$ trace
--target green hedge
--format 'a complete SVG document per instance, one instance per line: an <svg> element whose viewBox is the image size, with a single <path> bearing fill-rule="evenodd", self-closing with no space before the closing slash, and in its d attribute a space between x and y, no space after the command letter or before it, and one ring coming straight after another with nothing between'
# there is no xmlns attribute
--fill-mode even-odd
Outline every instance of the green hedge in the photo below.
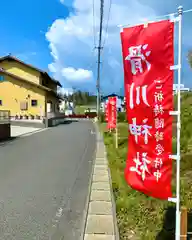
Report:
<svg viewBox="0 0 192 240"><path fill-rule="evenodd" d="M124 112L118 112L118 122L126 122L127 121L126 118L126 113ZM100 116L100 122L105 122L105 113L101 113Z"/></svg>

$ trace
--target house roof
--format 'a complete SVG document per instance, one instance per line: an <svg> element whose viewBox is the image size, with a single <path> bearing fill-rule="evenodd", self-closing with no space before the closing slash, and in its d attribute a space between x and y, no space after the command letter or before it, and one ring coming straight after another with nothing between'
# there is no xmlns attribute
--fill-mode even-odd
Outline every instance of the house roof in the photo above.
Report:
<svg viewBox="0 0 192 240"><path fill-rule="evenodd" d="M112 93L114 94L107 95L102 97L102 100L104 100L108 98L109 97L115 97L116 96L121 99L124 99L124 96L122 96Z"/></svg>
<svg viewBox="0 0 192 240"><path fill-rule="evenodd" d="M6 55L8 56L0 57L0 62L1 62L5 60L10 60L15 61L24 65L28 67L37 71L46 76L53 82L59 86L62 87L61 83L58 81L49 76L49 74L47 72L40 69L30 64L26 63L19 59L14 56L10 55Z"/></svg>
<svg viewBox="0 0 192 240"><path fill-rule="evenodd" d="M49 93L60 99L59 95L51 89L41 85L37 84L33 82L31 82L23 78L16 75L5 70L1 68L0 69L0 73L4 74L8 76L16 79L23 82L27 83L40 89L44 90Z"/></svg>

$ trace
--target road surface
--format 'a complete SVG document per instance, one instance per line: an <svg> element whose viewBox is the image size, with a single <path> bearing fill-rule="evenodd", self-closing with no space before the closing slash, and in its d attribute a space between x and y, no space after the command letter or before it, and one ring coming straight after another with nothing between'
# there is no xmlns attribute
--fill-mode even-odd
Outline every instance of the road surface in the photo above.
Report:
<svg viewBox="0 0 192 240"><path fill-rule="evenodd" d="M95 151L95 135L90 133L93 128L92 123L85 121L64 124L30 136L18 139L0 146L0 240L72 240L70 239L78 240L83 227L89 182Z"/></svg>

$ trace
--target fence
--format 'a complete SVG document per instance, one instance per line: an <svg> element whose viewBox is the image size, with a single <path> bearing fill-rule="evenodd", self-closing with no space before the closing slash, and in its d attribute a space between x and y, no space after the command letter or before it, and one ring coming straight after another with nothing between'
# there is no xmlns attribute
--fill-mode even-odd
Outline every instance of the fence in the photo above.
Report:
<svg viewBox="0 0 192 240"><path fill-rule="evenodd" d="M95 113L86 113L84 114L74 114L66 116L64 117L69 118L73 118L71 119L75 118L73 119L80 118L78 119L88 118L92 118L90 119L97 117L97 114Z"/></svg>
<svg viewBox="0 0 192 240"><path fill-rule="evenodd" d="M180 240L191 240L192 238L192 234L191 230L192 226L191 225L192 215L191 211L187 211L189 210L185 207L181 207L181 233Z"/></svg>

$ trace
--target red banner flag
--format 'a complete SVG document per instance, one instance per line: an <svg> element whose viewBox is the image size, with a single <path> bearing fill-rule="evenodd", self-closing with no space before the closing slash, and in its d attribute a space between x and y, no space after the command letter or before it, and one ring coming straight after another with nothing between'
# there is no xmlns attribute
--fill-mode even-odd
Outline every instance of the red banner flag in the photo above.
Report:
<svg viewBox="0 0 192 240"><path fill-rule="evenodd" d="M133 188L150 196L162 199L167 199L172 196L171 186L172 170L172 161L169 157L172 151L172 118L169 113L173 108L173 71L169 68L174 65L174 51L173 42L174 24L168 20L157 22L149 23L147 27L141 25L124 29L121 34L123 59L127 117L129 125L128 153L125 172L125 177L128 184Z"/></svg>
<svg viewBox="0 0 192 240"><path fill-rule="evenodd" d="M108 100L108 128L110 129L114 129L116 128L117 120L117 98L115 97L109 97Z"/></svg>

